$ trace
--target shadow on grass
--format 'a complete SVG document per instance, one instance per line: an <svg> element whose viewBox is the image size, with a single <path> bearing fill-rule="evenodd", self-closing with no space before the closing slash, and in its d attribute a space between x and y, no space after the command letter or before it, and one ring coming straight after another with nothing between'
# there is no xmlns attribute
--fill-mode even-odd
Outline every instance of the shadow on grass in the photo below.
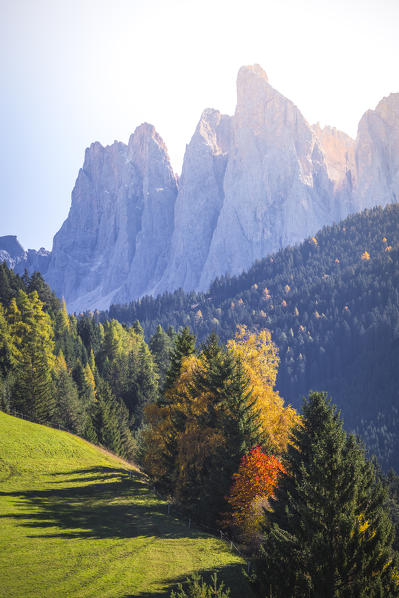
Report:
<svg viewBox="0 0 399 598"><path fill-rule="evenodd" d="M13 518L19 525L37 531L29 537L39 538L86 539L118 539L140 537L170 538L174 539L208 537L208 534L189 529L184 522L167 515L167 505L157 499L143 482L145 478L139 472L103 467L98 467L65 472L59 472L48 475L54 478L62 478L49 482L56 485L46 490L25 490L9 492L0 492L0 496L15 498L15 512L0 516L0 527L2 518ZM231 598L252 598L252 594L247 582L242 573L243 564L235 564L216 569L219 581L223 580L226 586L231 588ZM188 574L171 579L159 580L166 588L161 592L127 594L122 598L167 598L178 583L185 583ZM208 581L215 569L197 571ZM221 545L219 552L225 551L230 553L229 547ZM61 488L60 483L77 485ZM172 552L169 558L175 558Z"/></svg>
<svg viewBox="0 0 399 598"><path fill-rule="evenodd" d="M237 563L218 568L197 570L196 573L209 583L213 574L216 573L218 585L223 581L226 590L228 587L231 591L230 598L254 598L254 594L251 590L249 583L243 571L243 564ZM156 593L142 592L131 594L126 594L121 598L169 598L172 590L177 591L177 587L180 582L184 587L186 586L185 582L192 575L183 575L173 579L169 579L165 582L165 589Z"/></svg>
<svg viewBox="0 0 399 598"><path fill-rule="evenodd" d="M28 490L9 492L0 492L0 496L16 497L16 508L23 508L23 513L16 512L0 516L0 518L12 518L18 521L21 526L32 528L58 528L54 533L49 529L47 533L37 534L33 537L92 538L125 538L141 536L151 536L175 538L184 537L191 537L191 532L179 521L167 515L167 506L154 497L143 483L143 477L140 473L132 471L132 478L125 469L116 470L112 468L100 467L53 475L65 475L64 484L76 483L79 485L63 488L56 487L44 490Z"/></svg>
<svg viewBox="0 0 399 598"><path fill-rule="evenodd" d="M49 483L54 484L65 484L66 481L75 483L80 482L104 481L109 481L112 479L124 479L130 475L135 479L138 480L146 481L146 476L134 470L129 470L122 468L118 468L103 466L92 468L82 469L64 472L60 472L50 473L49 476L54 477L58 477L63 476L64 478L73 475L81 476L69 480L61 479L54 480Z"/></svg>

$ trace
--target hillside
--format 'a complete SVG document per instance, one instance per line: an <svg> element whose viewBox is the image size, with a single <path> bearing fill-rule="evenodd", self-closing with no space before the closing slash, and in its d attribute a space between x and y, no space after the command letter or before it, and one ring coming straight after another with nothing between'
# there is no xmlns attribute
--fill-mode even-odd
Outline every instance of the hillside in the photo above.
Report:
<svg viewBox="0 0 399 598"><path fill-rule="evenodd" d="M131 465L72 435L18 419L0 412L0 581L1 595L9 597L42 596L110 596L168 596L173 585L194 571L206 572L218 569L220 578L233 587L232 596L251 596L241 577L242 561L229 551L226 544L208 535L188 528L186 523L167 515L167 505L153 495L140 472Z"/></svg>
<svg viewBox="0 0 399 598"><path fill-rule="evenodd" d="M298 246L287 248L256 263L250 270L236 277L224 277L215 281L207 294L175 292L165 294L156 298L147 297L125 306L112 306L106 316L124 322L140 321L147 335L153 334L157 324L167 327L191 326L201 342L213 329L224 340L233 336L237 324L245 324L251 329L269 328L279 349L281 361L277 383L278 389L285 400L298 407L302 397L311 389L326 389L341 409L347 428L359 431L372 452L376 454L384 467L399 467L398 375L397 367L399 323L399 205L393 204L384 209L376 208L349 217L341 223L324 229Z"/></svg>

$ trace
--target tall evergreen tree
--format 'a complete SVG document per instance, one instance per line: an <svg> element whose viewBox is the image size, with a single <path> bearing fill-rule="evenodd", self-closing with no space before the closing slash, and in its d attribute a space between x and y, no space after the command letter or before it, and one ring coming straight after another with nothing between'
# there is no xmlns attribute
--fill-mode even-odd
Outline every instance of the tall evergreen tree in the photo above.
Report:
<svg viewBox="0 0 399 598"><path fill-rule="evenodd" d="M170 356L172 351L173 343L171 338L163 329L161 325L158 325L155 333L150 337L149 347L154 358L157 368L159 376L159 380L161 387L163 386L170 363Z"/></svg>
<svg viewBox="0 0 399 598"><path fill-rule="evenodd" d="M77 321L77 331L89 355L92 348L96 354L98 350L100 345L100 337L99 328L92 315L84 315L79 317Z"/></svg>
<svg viewBox="0 0 399 598"><path fill-rule="evenodd" d="M69 318L64 298L63 297L59 311L56 313L54 329L55 333L55 351L57 355L61 352L64 356L66 362L69 367L73 367L77 358L82 356L77 350L77 331L75 326L72 326L70 318Z"/></svg>
<svg viewBox="0 0 399 598"><path fill-rule="evenodd" d="M194 354L195 350L196 337L191 333L188 327L185 327L179 332L175 338L175 344L171 354L170 365L165 381L164 392L171 388L179 376L181 371L181 367L183 358Z"/></svg>
<svg viewBox="0 0 399 598"><path fill-rule="evenodd" d="M144 408L147 403L154 402L158 399L158 380L153 357L142 335L132 328L125 330L117 321L113 321L106 326L105 338L100 352L98 361L100 372L106 381L110 384L113 394L122 399L126 405L135 428L141 427Z"/></svg>
<svg viewBox="0 0 399 598"><path fill-rule="evenodd" d="M99 442L115 453L127 458L133 458L133 442L128 423L128 411L125 405L113 395L110 385L105 381L101 380L97 389L97 399L94 412L94 425Z"/></svg>
<svg viewBox="0 0 399 598"><path fill-rule="evenodd" d="M120 430L118 424L118 420L115 408L115 399L112 394L111 388L106 382L102 381L100 384L98 391L95 412L95 426L97 435L99 442L115 453L120 454L122 447Z"/></svg>
<svg viewBox="0 0 399 598"><path fill-rule="evenodd" d="M40 272L34 272L30 278L25 271L24 279L26 283L26 291L30 294L36 291L40 300L44 305L43 309L53 317L60 310L60 302L58 298L55 294L45 282Z"/></svg>
<svg viewBox="0 0 399 598"><path fill-rule="evenodd" d="M393 537L392 524L385 508L385 493L374 466L365 456L364 450L357 439L344 432L339 414L327 399L325 393L311 393L304 403L302 425L296 427L293 437L294 443L289 445L285 466L289 474L282 476L267 516L268 520L266 537L256 571L256 583L262 596L281 598L292 596L299 598L378 598L399 596L399 589L393 578L395 559L391 546Z"/></svg>
<svg viewBox="0 0 399 598"><path fill-rule="evenodd" d="M19 290L26 290L26 286L22 278L9 269L6 262L0 263L0 301L4 306L8 306L11 299L16 297Z"/></svg>
<svg viewBox="0 0 399 598"><path fill-rule="evenodd" d="M53 373L54 383L54 393L55 403L54 422L61 425L67 429L78 434L83 434L85 427L84 425L85 421L84 406L79 400L79 395L77 387L68 369L62 352L57 356Z"/></svg>
<svg viewBox="0 0 399 598"><path fill-rule="evenodd" d="M96 404L95 387L93 387L93 383L94 377L91 375L89 380L87 376L88 371L87 367L84 368L80 359L77 359L75 366L72 371L72 378L77 387L79 398L80 420L79 424L83 430L82 434L88 441L96 443L98 439L94 424L96 409Z"/></svg>
<svg viewBox="0 0 399 598"><path fill-rule="evenodd" d="M137 320L135 320L132 325L132 328L135 333L144 338L144 331L139 321Z"/></svg>
<svg viewBox="0 0 399 598"><path fill-rule="evenodd" d="M205 392L209 397L208 409L201 414L199 424L202 428L211 427L223 436L223 442L217 443L214 449L209 455L202 473L201 483L196 483L191 502L197 505L200 517L213 523L228 508L226 497L231 487L233 474L238 471L241 458L254 446L267 447L267 439L261 431L259 415L252 400L249 382L240 360L229 351L219 346L216 337L212 335L206 344L203 352L205 368L199 370L192 389L193 396Z"/></svg>
<svg viewBox="0 0 399 598"><path fill-rule="evenodd" d="M55 406L51 373L54 363L54 348L52 323L50 317L44 310L44 303L39 300L36 290L28 295L20 290L16 300L12 299L8 312L10 328L14 337L17 350L17 364L15 370L15 381L13 391L13 403L17 410L30 414L39 421L51 420Z"/></svg>
<svg viewBox="0 0 399 598"><path fill-rule="evenodd" d="M142 425L145 406L150 403L158 400L158 378L153 357L147 345L142 337L141 341L136 350L131 356L132 361L131 370L134 377L135 396L134 415L134 426L136 429Z"/></svg>
<svg viewBox="0 0 399 598"><path fill-rule="evenodd" d="M16 360L16 349L9 324L7 320L6 313L1 303L0 304L0 376L6 377L10 370L15 366Z"/></svg>

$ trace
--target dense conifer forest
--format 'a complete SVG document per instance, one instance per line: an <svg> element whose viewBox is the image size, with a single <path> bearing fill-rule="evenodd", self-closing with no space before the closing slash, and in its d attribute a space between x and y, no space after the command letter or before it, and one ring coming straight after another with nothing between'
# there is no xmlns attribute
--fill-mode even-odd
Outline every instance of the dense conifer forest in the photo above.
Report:
<svg viewBox="0 0 399 598"><path fill-rule="evenodd" d="M214 330L224 341L233 337L237 324L244 324L251 330L269 329L279 350L280 362L276 387L287 402L298 408L302 397L313 389L328 390L342 411L346 427L357 431L385 468L394 467L399 470L398 360L399 356L399 206L394 204L383 208L376 208L351 216L341 223L324 229L298 246L285 249L256 263L249 271L234 277L222 277L213 283L208 293L185 293L181 290L154 298L145 297L128 305L113 305L107 313L99 314L100 319L113 318L129 324L139 319L148 338L160 323L164 329L188 325L202 341Z"/></svg>
<svg viewBox="0 0 399 598"><path fill-rule="evenodd" d="M126 458L132 458L134 451L133 433L142 425L144 403L157 399L158 381L157 367L138 323L130 327L123 326L116 321L99 324L89 315L69 316L64 302L60 302L44 282L40 274L17 276L3 263L0 267L0 407L6 411L16 411L37 421L61 426Z"/></svg>

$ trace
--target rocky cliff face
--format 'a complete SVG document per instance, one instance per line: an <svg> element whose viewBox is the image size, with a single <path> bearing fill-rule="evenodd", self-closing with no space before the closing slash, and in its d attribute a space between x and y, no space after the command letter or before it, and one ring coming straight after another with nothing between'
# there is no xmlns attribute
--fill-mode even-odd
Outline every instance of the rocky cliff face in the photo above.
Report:
<svg viewBox="0 0 399 598"><path fill-rule="evenodd" d="M71 311L108 307L112 301L126 301L149 290L158 272L164 269L172 232L174 204L177 193L177 185L163 141L151 125L145 124L138 127L130 139L128 145L118 142L106 147L97 142L86 150L84 165L80 171L72 195L72 205L67 219L54 239L51 261L45 278L59 296L64 295Z"/></svg>
<svg viewBox="0 0 399 598"><path fill-rule="evenodd" d="M311 129L295 105L272 88L265 73L259 66L240 68L237 83L237 108L232 120L232 139L223 183L224 199L200 281L200 288L206 289L215 277L226 272L235 274L250 266L254 261L286 245L299 241L335 217L332 196L332 188L319 144Z"/></svg>
<svg viewBox="0 0 399 598"><path fill-rule="evenodd" d="M311 127L320 144L324 157L327 170L328 176L334 185L334 190L340 189L347 185L349 174L353 185L355 182L355 174L356 170L355 163L355 141L349 136L333 127L328 126L321 128L319 123Z"/></svg>
<svg viewBox="0 0 399 598"><path fill-rule="evenodd" d="M288 244L297 242L339 216L333 190L334 182L328 175L328 169L319 140L294 104L276 91L269 83L265 72L259 65L240 68L237 83L237 108L233 117L222 116L216 111L205 111L187 150L176 208L171 260L157 290L182 287L186 289L206 289L215 277L225 273L235 274L250 266L254 261Z"/></svg>
<svg viewBox="0 0 399 598"><path fill-rule="evenodd" d="M327 169L327 174L333 185L335 221L345 218L348 214L356 210L356 205L353 193L356 182L355 141L349 136L333 127L326 126L322 129L318 123L311 127L318 140L322 151Z"/></svg>
<svg viewBox="0 0 399 598"><path fill-rule="evenodd" d="M188 290L199 288L201 278L224 201L224 179L231 144L232 130L232 118L209 108L203 114L185 154L179 192L176 202L175 211L174 233L172 238L170 258L164 273L156 288L157 292L181 288Z"/></svg>
<svg viewBox="0 0 399 598"><path fill-rule="evenodd" d="M315 233L325 224L340 220L349 213L371 206L396 201L399 196L399 93L382 100L374 111L368 111L361 120L356 141L332 127L310 126L295 105L272 87L263 69L256 65L240 68L237 81L237 108L232 117L211 109L205 110L186 150L180 182L173 173L164 143L151 125L145 124L137 128L127 145L117 142L107 148L96 142L88 149L74 188L69 216L55 237L51 259L43 254L40 269L59 296L64 295L71 311L106 308L113 302L125 302L142 296L181 287L186 290L207 288L214 278L225 273L236 274L271 252ZM9 258L22 267L23 258ZM30 262L38 263L39 257L32 254Z"/></svg>
<svg viewBox="0 0 399 598"><path fill-rule="evenodd" d="M381 100L375 110L368 110L363 116L359 124L355 150L355 156L358 182L354 192L356 209L359 210L364 208L398 201L399 197L399 93L394 93Z"/></svg>

